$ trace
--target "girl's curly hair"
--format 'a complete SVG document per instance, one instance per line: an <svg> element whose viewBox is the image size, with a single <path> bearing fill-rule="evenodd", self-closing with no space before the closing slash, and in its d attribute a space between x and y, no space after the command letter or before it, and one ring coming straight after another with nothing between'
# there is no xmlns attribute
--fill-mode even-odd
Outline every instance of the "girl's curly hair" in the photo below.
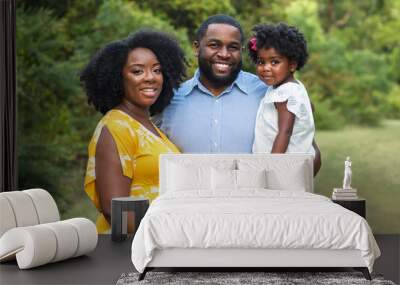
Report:
<svg viewBox="0 0 400 285"><path fill-rule="evenodd" d="M254 26L252 30L256 39L256 48L255 48L252 40L248 41L247 45L250 57L254 64L257 62L257 50L264 48L265 49L273 48L283 56L287 57L289 60L297 63L297 70L300 70L306 63L308 56L306 40L304 36L296 27L290 26L284 23L278 23L277 25L269 24L261 24Z"/></svg>
<svg viewBox="0 0 400 285"><path fill-rule="evenodd" d="M96 53L81 73L80 78L86 92L89 104L93 104L96 110L104 114L116 106L121 102L124 95L124 89L122 71L128 57L129 52L136 48L145 48L149 49L155 54L161 65L164 79L161 94L153 105L150 106L150 115L154 115L162 112L169 103L173 95L173 89L178 87L186 76L187 61L183 52L176 40L169 35L161 32L146 29L138 31L127 38L109 43Z"/></svg>

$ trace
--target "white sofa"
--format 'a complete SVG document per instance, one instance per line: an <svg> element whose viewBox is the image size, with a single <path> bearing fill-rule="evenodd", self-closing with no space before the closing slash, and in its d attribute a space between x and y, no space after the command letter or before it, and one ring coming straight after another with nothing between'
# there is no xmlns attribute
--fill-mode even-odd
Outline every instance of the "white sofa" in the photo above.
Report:
<svg viewBox="0 0 400 285"><path fill-rule="evenodd" d="M50 194L46 191L42 189L28 189L30 190L5 192L0 193L0 262L16 259L20 269L27 269L77 256L83 255L91 251L96 247L98 238L95 225L89 220L85 218L76 218L60 221L60 217L56 203Z"/></svg>
<svg viewBox="0 0 400 285"><path fill-rule="evenodd" d="M144 278L146 271L156 267L348 267L360 268L369 280L374 259L381 255L366 220L320 195L313 194L313 156L303 154L167 154L160 157L160 196L152 204L140 224L132 245L132 261L137 270L142 273L140 279Z"/></svg>

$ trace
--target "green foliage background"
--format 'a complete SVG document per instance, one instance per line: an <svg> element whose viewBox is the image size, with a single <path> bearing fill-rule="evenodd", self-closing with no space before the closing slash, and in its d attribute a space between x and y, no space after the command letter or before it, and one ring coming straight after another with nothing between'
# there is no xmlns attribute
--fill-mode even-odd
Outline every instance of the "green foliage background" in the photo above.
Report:
<svg viewBox="0 0 400 285"><path fill-rule="evenodd" d="M368 217L374 231L380 233L400 233L399 221L388 216L400 214L396 207L400 203L398 170L394 166L400 162L400 143L390 136L390 132L400 132L398 121L400 117L400 0L339 1L327 0L272 0L268 1L228 0L171 0L167 1L149 0L83 0L77 1L19 0L17 12L17 69L19 172L19 188L41 187L49 190L56 199L63 217L79 215L95 218L96 211L83 193L83 178L85 169L87 145L100 116L87 103L79 82L79 73L94 52L108 42L125 37L142 27L150 27L171 33L178 39L184 49L191 64L189 76L195 71L196 63L192 55L191 45L196 29L202 21L212 14L223 13L234 16L241 22L247 36L251 35L251 26L263 22L286 22L297 27L304 32L308 41L310 56L309 61L298 76L306 85L316 109L317 136L323 156L323 167L316 182L316 191L329 196L332 187L340 185L344 157L350 155L356 158L356 165L362 170L354 180L363 186L358 191L366 194L371 210ZM250 71L254 69L244 52L244 68ZM370 151L374 154L372 163L366 151ZM382 187L375 195L373 188ZM366 130L367 135L355 130ZM393 139L382 140L385 135ZM373 166L380 165L378 170Z"/></svg>

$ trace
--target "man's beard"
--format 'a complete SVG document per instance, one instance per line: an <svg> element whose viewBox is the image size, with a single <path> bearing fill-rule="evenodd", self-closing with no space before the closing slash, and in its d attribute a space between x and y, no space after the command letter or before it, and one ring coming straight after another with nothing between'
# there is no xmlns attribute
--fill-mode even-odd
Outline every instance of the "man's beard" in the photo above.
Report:
<svg viewBox="0 0 400 285"><path fill-rule="evenodd" d="M229 75L225 76L216 76L213 72L211 64L200 55L199 55L198 59L198 63L201 74L203 76L216 88L221 87L226 87L228 86L235 81L242 67L242 61L239 62L234 68Z"/></svg>

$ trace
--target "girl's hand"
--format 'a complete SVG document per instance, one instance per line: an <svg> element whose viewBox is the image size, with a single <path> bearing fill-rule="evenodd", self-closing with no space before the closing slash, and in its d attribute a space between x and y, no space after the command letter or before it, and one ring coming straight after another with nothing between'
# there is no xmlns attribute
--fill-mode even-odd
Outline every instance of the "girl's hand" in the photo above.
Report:
<svg viewBox="0 0 400 285"><path fill-rule="evenodd" d="M285 153L287 149L293 129L295 119L295 115L287 110L287 101L284 102L275 102L275 106L278 112L278 133L274 141L271 153Z"/></svg>

